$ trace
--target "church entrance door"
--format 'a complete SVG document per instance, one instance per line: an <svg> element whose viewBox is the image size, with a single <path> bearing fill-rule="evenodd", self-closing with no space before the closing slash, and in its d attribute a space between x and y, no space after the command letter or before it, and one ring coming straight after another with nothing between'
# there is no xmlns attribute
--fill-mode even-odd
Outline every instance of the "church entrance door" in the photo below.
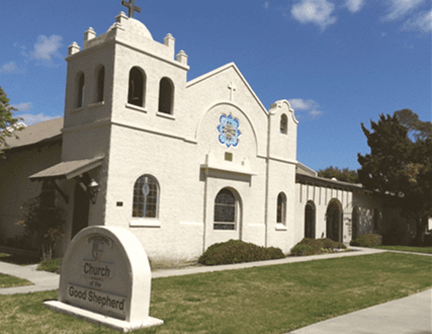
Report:
<svg viewBox="0 0 432 334"><path fill-rule="evenodd" d="M82 229L88 226L88 222L89 212L90 201L85 191L79 183L75 187L74 197L73 220L72 228L72 232L71 239Z"/></svg>
<svg viewBox="0 0 432 334"><path fill-rule="evenodd" d="M327 210L326 215L327 219L326 226L326 237L334 241L342 242L342 208L341 203L336 199L332 199L329 204Z"/></svg>

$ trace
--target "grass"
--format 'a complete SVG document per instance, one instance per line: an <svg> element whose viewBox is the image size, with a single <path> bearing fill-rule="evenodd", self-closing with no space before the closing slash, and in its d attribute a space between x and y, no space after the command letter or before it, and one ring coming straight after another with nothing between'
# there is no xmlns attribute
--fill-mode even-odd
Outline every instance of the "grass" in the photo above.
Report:
<svg viewBox="0 0 432 334"><path fill-rule="evenodd" d="M0 288L18 287L21 286L33 285L33 283L27 280L8 275L0 274Z"/></svg>
<svg viewBox="0 0 432 334"><path fill-rule="evenodd" d="M373 248L388 250L394 250L399 251L412 252L423 253L432 254L432 247L419 247L401 246L377 246Z"/></svg>
<svg viewBox="0 0 432 334"><path fill-rule="evenodd" d="M381 253L372 255L330 259L210 273L154 279L152 283L152 294L150 315L165 321L164 325L149 329L138 330L133 333L151 333L155 334L178 333L284 333L326 319L406 296L432 287L432 258L418 255L390 253ZM57 291L20 295L0 296L0 322L2 326L2 333L119 333L104 327L100 327L72 317L51 311L42 305L44 300L57 298Z"/></svg>
<svg viewBox="0 0 432 334"><path fill-rule="evenodd" d="M60 274L61 259L53 259L49 260L46 260L41 262L38 267L37 270L45 271Z"/></svg>

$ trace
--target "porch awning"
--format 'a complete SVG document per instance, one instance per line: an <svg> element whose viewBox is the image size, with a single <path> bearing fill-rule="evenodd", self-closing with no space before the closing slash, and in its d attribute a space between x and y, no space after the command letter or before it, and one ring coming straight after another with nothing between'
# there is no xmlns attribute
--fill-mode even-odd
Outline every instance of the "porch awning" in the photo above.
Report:
<svg viewBox="0 0 432 334"><path fill-rule="evenodd" d="M29 179L33 181L39 180L50 179L62 179L64 178L68 180L102 165L104 157L98 157L96 158L80 160L77 160L62 162L58 164L41 171L33 175L29 176Z"/></svg>

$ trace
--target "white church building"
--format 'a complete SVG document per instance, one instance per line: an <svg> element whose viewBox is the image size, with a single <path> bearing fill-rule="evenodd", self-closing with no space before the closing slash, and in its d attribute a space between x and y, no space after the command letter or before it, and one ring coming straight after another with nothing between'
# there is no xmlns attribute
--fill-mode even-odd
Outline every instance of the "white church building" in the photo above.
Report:
<svg viewBox="0 0 432 334"><path fill-rule="evenodd" d="M187 82L188 57L184 51L175 52L175 40L169 33L162 43L157 42L143 23L121 12L106 33L98 35L90 28L85 32L82 50L75 42L69 47L64 117L30 126L19 133L20 139L10 139L10 146L0 164L0 243L24 233L16 223L20 218L20 208L25 201L40 194L43 189L55 191L55 203L65 211L65 236L59 250L61 256L73 236L86 225L118 226L132 231L139 239L151 259L196 259L212 244L238 238L258 245L280 247L285 254L304 237L320 238L325 237L346 243L357 235L378 230L397 216L385 197L377 196L357 185L317 177L317 173L297 161L297 120L288 100L275 101L268 111L233 62Z"/></svg>

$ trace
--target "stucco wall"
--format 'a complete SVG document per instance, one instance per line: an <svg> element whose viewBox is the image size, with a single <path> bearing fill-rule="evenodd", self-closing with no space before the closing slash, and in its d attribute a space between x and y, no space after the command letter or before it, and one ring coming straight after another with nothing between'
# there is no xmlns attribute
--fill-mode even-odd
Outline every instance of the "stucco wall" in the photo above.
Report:
<svg viewBox="0 0 432 334"><path fill-rule="evenodd" d="M31 182L28 177L61 161L61 147L59 143L52 146L47 146L25 150L15 150L6 154L7 159L0 159L0 237L4 243L9 238L13 238L21 235L25 230L21 227L16 225L16 222L22 219L22 208L23 203L30 199L39 195L41 190L41 182Z"/></svg>

